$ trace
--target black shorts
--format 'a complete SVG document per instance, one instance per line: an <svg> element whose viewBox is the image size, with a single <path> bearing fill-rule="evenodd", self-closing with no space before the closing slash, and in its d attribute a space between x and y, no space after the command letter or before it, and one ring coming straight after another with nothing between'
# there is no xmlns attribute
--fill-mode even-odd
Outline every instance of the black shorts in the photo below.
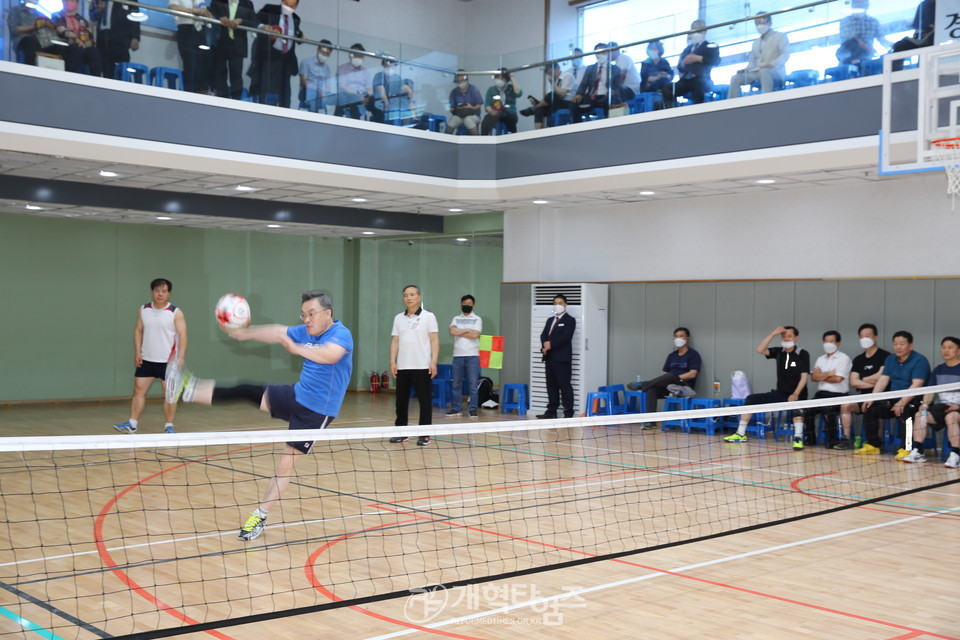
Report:
<svg viewBox="0 0 960 640"><path fill-rule="evenodd" d="M270 407L271 417L289 422L289 430L316 429L324 429L332 422L333 417L318 413L300 404L296 399L293 385L267 385L266 390ZM314 443L313 441L292 441L286 443L290 446L304 454L309 453Z"/></svg>
<svg viewBox="0 0 960 640"><path fill-rule="evenodd" d="M167 365L167 363L160 363L143 360L141 365L136 368L135 373L135 378L156 378L161 380L165 380L165 376Z"/></svg>
<svg viewBox="0 0 960 640"><path fill-rule="evenodd" d="M938 431L947 425L945 420L947 413L957 412L955 410L947 411L948 405L943 403L936 403L929 406L928 409L929 417L934 421L932 422L928 421L928 427Z"/></svg>

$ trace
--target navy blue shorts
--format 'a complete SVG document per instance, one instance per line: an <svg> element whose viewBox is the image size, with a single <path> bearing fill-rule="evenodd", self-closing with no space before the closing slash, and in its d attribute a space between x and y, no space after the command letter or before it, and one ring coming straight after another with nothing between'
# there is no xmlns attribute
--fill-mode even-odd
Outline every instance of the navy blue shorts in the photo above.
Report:
<svg viewBox="0 0 960 640"><path fill-rule="evenodd" d="M300 404L296 399L293 385L267 385L266 390L270 407L271 417L289 422L289 430L314 429L324 429L332 422L333 417L318 413ZM290 446L304 454L309 453L314 443L313 441L294 441L286 443Z"/></svg>
<svg viewBox="0 0 960 640"><path fill-rule="evenodd" d="M135 378L157 378L161 380L165 380L165 376L167 365L167 363L158 363L144 360L141 365L136 368L135 373Z"/></svg>

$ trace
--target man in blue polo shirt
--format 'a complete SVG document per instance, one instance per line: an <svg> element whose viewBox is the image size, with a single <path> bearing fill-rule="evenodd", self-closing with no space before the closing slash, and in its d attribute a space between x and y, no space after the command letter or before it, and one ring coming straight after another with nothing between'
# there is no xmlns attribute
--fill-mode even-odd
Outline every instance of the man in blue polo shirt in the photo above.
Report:
<svg viewBox="0 0 960 640"><path fill-rule="evenodd" d="M872 391L878 393L885 391L902 391L923 386L930 374L930 365L926 358L913 350L913 337L910 332L902 330L893 334L893 354L886 358L879 378ZM920 397L906 395L895 401L890 400L864 403L864 420L863 427L866 443L854 453L865 455L875 455L881 453L882 437L880 430L880 420L888 418L898 419L901 441L904 441L906 420L914 417L919 407ZM911 453L902 447L895 457L900 460Z"/></svg>
<svg viewBox="0 0 960 640"><path fill-rule="evenodd" d="M338 414L351 376L353 343L351 332L339 321L333 320L332 299L323 291L307 291L302 294L301 315L304 324L291 327L280 325L264 325L226 330L229 336L240 341L253 340L269 344L279 344L290 353L304 358L300 379L295 385L241 385L229 388L215 387L215 380L199 380L187 372L184 377L183 401L210 404L216 401L247 400L277 419L288 421L291 430L326 428ZM277 460L275 474L268 484L263 500L241 528L237 539L250 542L262 533L270 508L289 484L297 460L312 449L313 440L288 441L284 451Z"/></svg>

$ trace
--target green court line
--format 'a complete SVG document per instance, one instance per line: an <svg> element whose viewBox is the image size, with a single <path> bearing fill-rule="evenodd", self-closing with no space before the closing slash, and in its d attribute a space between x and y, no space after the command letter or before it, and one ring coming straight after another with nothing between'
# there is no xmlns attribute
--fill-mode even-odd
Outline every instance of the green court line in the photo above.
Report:
<svg viewBox="0 0 960 640"><path fill-rule="evenodd" d="M65 640L65 639L18 615L6 608L0 606L0 615L8 618L18 624L26 630L31 631L48 640Z"/></svg>

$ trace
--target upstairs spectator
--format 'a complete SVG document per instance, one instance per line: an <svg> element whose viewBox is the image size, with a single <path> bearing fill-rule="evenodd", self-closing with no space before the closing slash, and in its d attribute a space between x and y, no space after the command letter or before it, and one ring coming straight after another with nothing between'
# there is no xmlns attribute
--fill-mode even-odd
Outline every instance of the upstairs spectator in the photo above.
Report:
<svg viewBox="0 0 960 640"><path fill-rule="evenodd" d="M769 93L782 84L785 77L785 63L789 56L789 41L785 34L772 30L772 18L761 13L755 20L756 31L761 35L753 43L746 68L739 71L730 79L728 98L738 98L741 94L741 85L759 82L761 93Z"/></svg>
<svg viewBox="0 0 960 640"><path fill-rule="evenodd" d="M893 45L890 52L900 52L933 45L936 17L935 13L936 5L936 0L923 0L917 7L912 24L914 31L913 35L899 41ZM902 69L903 60L895 60L892 64L894 70Z"/></svg>
<svg viewBox="0 0 960 640"><path fill-rule="evenodd" d="M129 20L126 16L139 9L111 0L95 0L91 3L90 18L97 26L96 40L102 61L102 77L116 78L115 69L117 63L131 62L130 52L139 50L141 31L140 23Z"/></svg>
<svg viewBox="0 0 960 640"><path fill-rule="evenodd" d="M579 48L574 48L571 53L571 55L580 56L571 60L571 66L570 70L574 79L574 88L578 87L581 81L586 68L583 63L583 56L582 58L583 51Z"/></svg>
<svg viewBox="0 0 960 640"><path fill-rule="evenodd" d="M401 76L398 60L386 58L382 60L382 70L375 75L373 81L373 99L369 108L371 112L373 121L383 123L387 119L394 120L401 119L405 125L413 118L410 110L414 103L414 80Z"/></svg>
<svg viewBox="0 0 960 640"><path fill-rule="evenodd" d="M579 122L584 114L598 108L603 110L604 117L608 116L610 104L621 104L621 74L611 72L611 66L606 52L595 53L596 63L587 68L572 101L576 106L572 114L574 122ZM594 51L608 48L605 43L599 43L595 45Z"/></svg>
<svg viewBox="0 0 960 640"><path fill-rule="evenodd" d="M348 61L338 67L337 77L338 87L338 102L335 115L358 119L362 117L370 104L373 91L373 73L364 66L366 56L361 53L350 53ZM365 50L362 44L356 43L349 48L354 52L364 52Z"/></svg>
<svg viewBox="0 0 960 640"><path fill-rule="evenodd" d="M55 25L24 0L20 0L18 4L11 7L8 16L8 26L11 37L11 44L14 51L23 54L25 63L36 67L37 61L37 53L41 51L53 54L59 54L59 48L52 43L56 35Z"/></svg>
<svg viewBox="0 0 960 640"><path fill-rule="evenodd" d="M680 97L689 93L693 103L700 104L704 102L705 94L713 89L713 85L710 74L713 68L718 65L720 60L719 49L717 45L706 40L706 23L702 20L695 20L691 25L691 30L697 30L690 35L688 46L684 49L679 58L678 69L679 78L674 89L675 97Z"/></svg>
<svg viewBox="0 0 960 640"><path fill-rule="evenodd" d="M83 65L87 66L88 75L100 76L102 71L102 62L100 53L96 47L89 23L77 13L78 9L78 0L65 0L63 11L57 13L52 16L56 31L60 38L68 44L64 53L65 71L79 73L83 71Z"/></svg>
<svg viewBox="0 0 960 640"><path fill-rule="evenodd" d="M328 64L329 57L332 53L332 43L326 39L322 39L317 49L316 55L304 58L300 63L300 97L301 103L305 103L309 111L314 113L325 112L327 98L336 92L331 91L332 72Z"/></svg>
<svg viewBox="0 0 960 640"><path fill-rule="evenodd" d="M642 63L641 70L642 83L641 92L659 92L663 97L663 105L673 106L673 70L669 63L663 58L664 50L663 44L657 40L646 45L648 58Z"/></svg>
<svg viewBox="0 0 960 640"><path fill-rule="evenodd" d="M251 92L261 104L268 102L267 96L271 94L277 96L277 105L289 108L291 100L290 78L298 74L298 63L295 50L296 42L292 40L260 33L256 37L251 65L247 72L251 79ZM302 38L304 33L300 30L300 16L295 13L300 0L281 0L281 4L268 4L263 6L257 14L257 19L260 28L277 34Z"/></svg>
<svg viewBox="0 0 960 640"><path fill-rule="evenodd" d="M493 77L494 85L488 88L485 98L484 107L486 113L481 124L481 135L488 135L500 123L504 123L509 133L516 133L518 120L516 104L517 98L522 95L522 90L515 76L512 75L503 67L499 74Z"/></svg>
<svg viewBox="0 0 960 640"><path fill-rule="evenodd" d="M449 107L451 115L448 121L448 133L455 134L458 128L463 125L471 135L479 135L480 113L483 106L483 99L478 88L469 82L469 78L461 68L455 78L456 86L449 95Z"/></svg>
<svg viewBox="0 0 960 640"><path fill-rule="evenodd" d="M632 58L618 49L615 49L610 52L610 62L620 70L621 78L621 98L624 102L633 99L641 90L641 73L639 73ZM618 42L610 42L608 47L618 47ZM660 51L661 57L663 53L663 48L661 44Z"/></svg>
<svg viewBox="0 0 960 640"><path fill-rule="evenodd" d="M544 127L547 119L556 111L564 109L572 110L573 105L570 100L574 86L574 77L571 70L562 71L558 62L547 66L544 70L552 90L540 100L530 97L532 108L521 110L521 114L534 117L534 129L540 129Z"/></svg>
<svg viewBox="0 0 960 640"><path fill-rule="evenodd" d="M841 44L836 54L840 64L851 64L858 65L877 56L873 41L879 41L884 48L891 46L881 32L880 23L876 18L867 15L866 11L869 7L869 0L852 0L851 5L852 13L840 20L840 30Z"/></svg>
<svg viewBox="0 0 960 640"><path fill-rule="evenodd" d="M213 65L210 45L207 41L208 35L207 25L202 21L174 14L174 19L177 25L176 40L182 66L184 89L189 92L208 94L213 84ZM195 16L212 17L211 11L207 9L206 0L177 0L168 5L169 9Z"/></svg>
<svg viewBox="0 0 960 640"><path fill-rule="evenodd" d="M212 48L213 88L216 96L227 97L238 100L242 98L243 90L243 68L244 60L249 54L247 31L237 28L241 26L251 28L256 27L258 23L255 9L251 0L215 0L210 6L211 15L220 21L221 27Z"/></svg>

